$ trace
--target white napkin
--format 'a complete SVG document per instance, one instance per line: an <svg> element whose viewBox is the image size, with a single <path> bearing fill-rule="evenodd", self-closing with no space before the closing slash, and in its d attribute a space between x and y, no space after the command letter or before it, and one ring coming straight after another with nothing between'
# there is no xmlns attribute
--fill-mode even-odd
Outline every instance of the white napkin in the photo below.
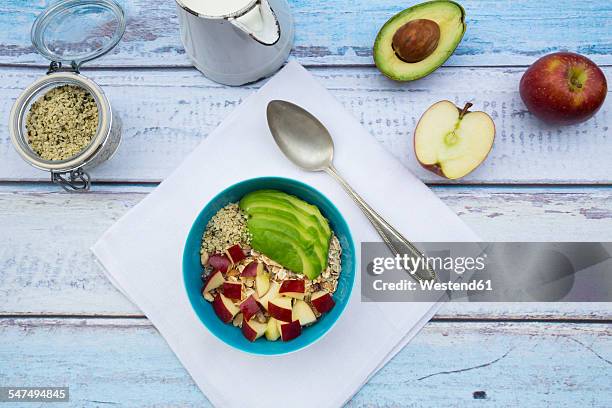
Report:
<svg viewBox="0 0 612 408"><path fill-rule="evenodd" d="M348 401L370 377L401 349L435 313L438 305L431 303L362 303L360 299L359 264L354 290L348 306L337 323L324 338L310 347L289 355L269 357L249 355L227 346L208 332L190 306L183 284L181 265L183 247L189 230L198 213L215 194L235 182L258 176L283 176L300 180L315 187L334 202L349 224L356 246L356 260L360 260L360 242L382 241L366 218L336 182L324 173L307 173L293 166L278 150L267 127L265 109L271 99L285 99L301 105L319 118L332 134L336 148L334 164L358 192L393 225L412 241L477 241L477 236L421 182L378 144L359 123L301 66L293 61L257 92L241 104L163 183L108 230L92 249L104 267L111 281L136 304L156 327L211 402L221 407L337 407Z"/></svg>

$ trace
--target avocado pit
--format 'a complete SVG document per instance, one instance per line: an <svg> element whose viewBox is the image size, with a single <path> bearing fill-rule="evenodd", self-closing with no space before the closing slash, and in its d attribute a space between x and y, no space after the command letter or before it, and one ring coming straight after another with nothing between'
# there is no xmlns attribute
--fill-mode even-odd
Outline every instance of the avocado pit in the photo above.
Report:
<svg viewBox="0 0 612 408"><path fill-rule="evenodd" d="M414 63L422 61L432 54L437 48L440 37L440 27L436 22L428 19L416 19L408 22L400 27L395 33L392 40L392 46L394 51L398 58L407 63Z"/></svg>

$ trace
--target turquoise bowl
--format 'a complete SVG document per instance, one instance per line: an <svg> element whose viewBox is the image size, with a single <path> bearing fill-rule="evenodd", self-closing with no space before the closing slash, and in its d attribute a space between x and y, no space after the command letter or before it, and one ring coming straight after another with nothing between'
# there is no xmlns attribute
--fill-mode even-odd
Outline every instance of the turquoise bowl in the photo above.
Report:
<svg viewBox="0 0 612 408"><path fill-rule="evenodd" d="M348 225L336 207L320 192L305 184L292 179L273 177L263 177L246 180L233 185L222 191L207 204L197 217L188 235L183 254L183 278L188 297L195 312L206 328L214 335L228 345L245 352L261 355L277 355L289 353L305 348L320 339L331 329L342 313L348 303L354 282L356 265L354 245ZM271 342L262 337L254 342L249 342L242 334L240 329L230 324L223 323L215 314L211 304L202 297L201 292L202 286L201 275L203 271L200 261L201 240L207 224L214 214L229 203L238 201L247 193L261 189L276 189L298 197L311 204L316 205L328 220L342 247L342 254L341 258L342 268L337 289L333 296L337 305L328 313L323 315L314 325L304 328L300 336L288 342L277 341Z"/></svg>

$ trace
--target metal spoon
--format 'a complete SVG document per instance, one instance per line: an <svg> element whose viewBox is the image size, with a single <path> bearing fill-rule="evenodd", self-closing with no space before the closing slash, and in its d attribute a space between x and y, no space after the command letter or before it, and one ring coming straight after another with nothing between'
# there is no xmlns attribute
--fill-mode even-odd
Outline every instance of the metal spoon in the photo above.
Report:
<svg viewBox="0 0 612 408"><path fill-rule="evenodd" d="M267 107L267 119L270 130L277 144L286 157L299 167L308 171L324 171L336 179L364 213L394 255L407 255L414 258L423 258L424 256L419 250L366 203L339 174L332 164L334 148L333 141L328 131L321 122L308 112L299 106L283 100L272 100ZM411 276L418 280L435 280L435 272L426 266L416 271L411 271Z"/></svg>

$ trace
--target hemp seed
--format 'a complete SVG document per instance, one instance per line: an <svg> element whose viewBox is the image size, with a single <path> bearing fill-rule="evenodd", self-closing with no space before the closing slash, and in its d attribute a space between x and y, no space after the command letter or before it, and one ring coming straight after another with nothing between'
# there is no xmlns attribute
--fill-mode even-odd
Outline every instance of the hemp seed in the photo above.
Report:
<svg viewBox="0 0 612 408"><path fill-rule="evenodd" d="M87 147L97 132L98 122L98 108L93 96L83 88L72 85L63 85L50 90L32 104L26 118L27 141L33 151L45 160L56 161L64 160L75 156Z"/></svg>

